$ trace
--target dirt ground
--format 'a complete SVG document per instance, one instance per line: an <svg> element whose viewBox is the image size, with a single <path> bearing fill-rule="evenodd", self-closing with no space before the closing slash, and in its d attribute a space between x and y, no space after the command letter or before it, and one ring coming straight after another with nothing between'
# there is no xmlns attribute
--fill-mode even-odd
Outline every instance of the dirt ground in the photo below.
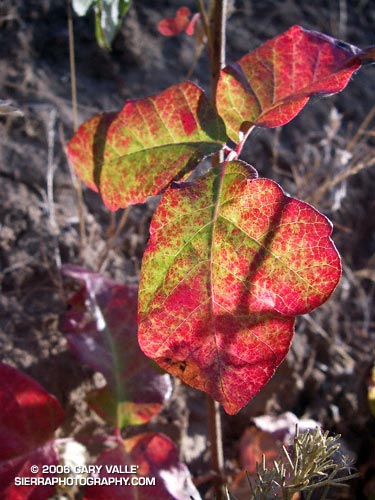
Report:
<svg viewBox="0 0 375 500"><path fill-rule="evenodd" d="M61 263L74 263L96 271L101 263L104 274L121 282L136 282L155 200L131 209L122 231L113 239L114 225L123 213L109 214L96 194L83 189L84 205L79 204L63 147L73 133L66 5L65 0L5 0L0 3L0 99L10 99L23 116L0 116L0 157L0 350L2 359L32 376L59 399L68 415L59 435L76 437L93 432L103 432L103 424L88 410L83 398L93 383L93 374L71 355L58 325L73 286L61 278ZM333 238L343 260L343 278L332 298L316 311L299 319L291 352L267 387L235 417L222 416L227 470L233 471L237 466L239 439L252 417L266 413L277 414L286 411L317 420L326 429L340 434L362 476L349 489L329 498L374 499L375 485L375 419L370 414L367 398L368 375L375 360L375 220L374 119L360 127L375 103L375 67L368 66L355 75L342 95L313 100L295 120L281 129L257 131L242 157L256 166L262 176L268 176L279 182L288 193L313 204L334 222ZM159 19L173 14L182 2L172 1L135 0L110 53L101 50L94 40L93 17L74 18L79 123L98 112L120 109L125 99L154 94L185 78L194 61L194 40L186 35L168 39L156 32ZM261 2L234 1L228 27L227 61L233 61L294 24L320 31L362 47L375 44L375 4L370 1L335 0L311 2L265 0ZM161 429L175 440L195 479L209 468L203 396L178 384L172 399L152 427ZM203 54L193 72L191 79L208 89L207 59ZM83 209L84 233L80 229L80 205ZM194 1L182 3L194 9Z"/></svg>

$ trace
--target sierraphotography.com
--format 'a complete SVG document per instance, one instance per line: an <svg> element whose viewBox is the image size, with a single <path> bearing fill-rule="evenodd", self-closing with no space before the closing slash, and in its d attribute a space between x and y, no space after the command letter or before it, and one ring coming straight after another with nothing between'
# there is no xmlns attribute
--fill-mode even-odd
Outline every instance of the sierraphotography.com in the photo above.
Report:
<svg viewBox="0 0 375 500"><path fill-rule="evenodd" d="M39 477L15 477L14 482L14 486L96 486L109 486L113 485L120 486L156 486L156 478L154 477L133 476L129 477L51 477Z"/></svg>

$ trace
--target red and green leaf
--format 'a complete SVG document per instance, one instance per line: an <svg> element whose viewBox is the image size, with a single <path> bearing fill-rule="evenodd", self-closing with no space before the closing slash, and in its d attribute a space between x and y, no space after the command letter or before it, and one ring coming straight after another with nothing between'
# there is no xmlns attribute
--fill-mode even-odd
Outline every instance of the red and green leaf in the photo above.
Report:
<svg viewBox="0 0 375 500"><path fill-rule="evenodd" d="M294 315L307 313L322 303L330 296L337 284L341 273L340 258L330 238L332 228L328 220L309 205L287 196L275 182L267 179L254 179L253 174L241 161L228 163L224 176L217 168L194 184L167 190L155 214L150 229L150 240L143 259L139 298L139 339L142 350L170 373L178 376L185 382L208 393L222 403L228 413L234 414L252 398L270 378L287 353L293 335Z"/></svg>
<svg viewBox="0 0 375 500"><path fill-rule="evenodd" d="M58 401L35 381L13 367L0 363L0 497L5 500L11 500L16 498L32 500L43 500L49 498L53 492L53 487L32 485L18 486L14 485L14 477L20 477L41 476L41 465L58 464L58 457L53 444L54 432L62 422L64 415L63 411ZM31 474L30 469L31 465L39 466L39 473Z"/></svg>
<svg viewBox="0 0 375 500"><path fill-rule="evenodd" d="M107 113L95 116L84 123L69 142L67 149L69 157L78 176L92 189L100 192L104 202L112 210L132 204L144 202L147 198L163 191L173 179L194 168L204 157L220 150L227 139L224 125L202 90L190 81L170 87L156 96L136 100L128 101L119 113Z"/></svg>
<svg viewBox="0 0 375 500"><path fill-rule="evenodd" d="M67 266L62 270L65 274L84 282L84 287L70 299L70 308L62 318L61 327L67 337L69 346L78 358L94 370L103 374L107 381L108 385L89 394L88 402L97 413L112 424L121 428L126 425L135 425L147 422L161 410L163 404L171 393L171 380L167 374L160 374L151 366L150 361L140 350L137 338L137 286L121 285L100 275L75 266Z"/></svg>
<svg viewBox="0 0 375 500"><path fill-rule="evenodd" d="M105 500L109 498L113 500L159 500L188 500L192 498L199 500L200 496L192 482L190 474L186 466L179 461L177 448L168 437L160 433L144 433L122 441L115 449L103 453L97 461L97 465L103 465L102 477L133 478L139 481L139 487L136 483L127 485L93 486L86 488L83 500ZM122 467L138 466L136 474L118 474L106 471L106 467L111 465ZM142 483L143 479L154 480L154 484Z"/></svg>
<svg viewBox="0 0 375 500"><path fill-rule="evenodd" d="M311 96L315 94L324 95L338 93L344 89L353 73L361 67L361 49L347 44L318 32L306 30L298 26L294 26L286 32L268 41L252 52L246 55L235 64L228 65L222 70L217 90L217 108L226 125L228 134L237 143L240 129L246 121L247 126L275 127L285 124L294 118L306 104Z"/></svg>

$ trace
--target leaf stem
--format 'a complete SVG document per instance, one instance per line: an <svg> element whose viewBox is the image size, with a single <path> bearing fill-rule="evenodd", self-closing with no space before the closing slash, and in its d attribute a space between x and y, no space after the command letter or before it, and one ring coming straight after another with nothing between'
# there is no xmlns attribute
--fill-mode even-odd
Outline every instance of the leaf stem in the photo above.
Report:
<svg viewBox="0 0 375 500"><path fill-rule="evenodd" d="M209 43L210 44L211 43L210 39L209 24L207 16L207 14L203 0L197 0L199 13L200 13L202 23L204 32L206 36Z"/></svg>

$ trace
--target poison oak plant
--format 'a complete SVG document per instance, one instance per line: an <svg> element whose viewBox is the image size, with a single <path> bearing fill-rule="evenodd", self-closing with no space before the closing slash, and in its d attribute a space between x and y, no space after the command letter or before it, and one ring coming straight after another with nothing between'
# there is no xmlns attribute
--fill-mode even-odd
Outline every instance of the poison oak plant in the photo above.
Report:
<svg viewBox="0 0 375 500"><path fill-rule="evenodd" d="M311 96L333 94L342 91L365 59L371 58L371 50L362 50L322 34L295 26L221 70L217 84L216 95L210 100L201 88L189 81L174 85L158 95L127 101L121 112L96 115L83 124L68 144L68 154L75 170L88 187L100 193L106 206L112 210L146 201L149 196L162 195L150 226L150 238L143 258L139 290L138 332L141 349L167 371L193 387L205 391L222 404L227 413L235 414L265 385L288 352L293 334L295 316L309 312L323 303L333 292L341 276L340 258L331 239L332 223L310 205L286 195L280 186L270 179L259 178L256 170L239 158L245 142L256 127L276 127L291 121L306 104ZM202 177L190 183L188 173L196 168L202 159L220 151L224 152L224 160Z"/></svg>

